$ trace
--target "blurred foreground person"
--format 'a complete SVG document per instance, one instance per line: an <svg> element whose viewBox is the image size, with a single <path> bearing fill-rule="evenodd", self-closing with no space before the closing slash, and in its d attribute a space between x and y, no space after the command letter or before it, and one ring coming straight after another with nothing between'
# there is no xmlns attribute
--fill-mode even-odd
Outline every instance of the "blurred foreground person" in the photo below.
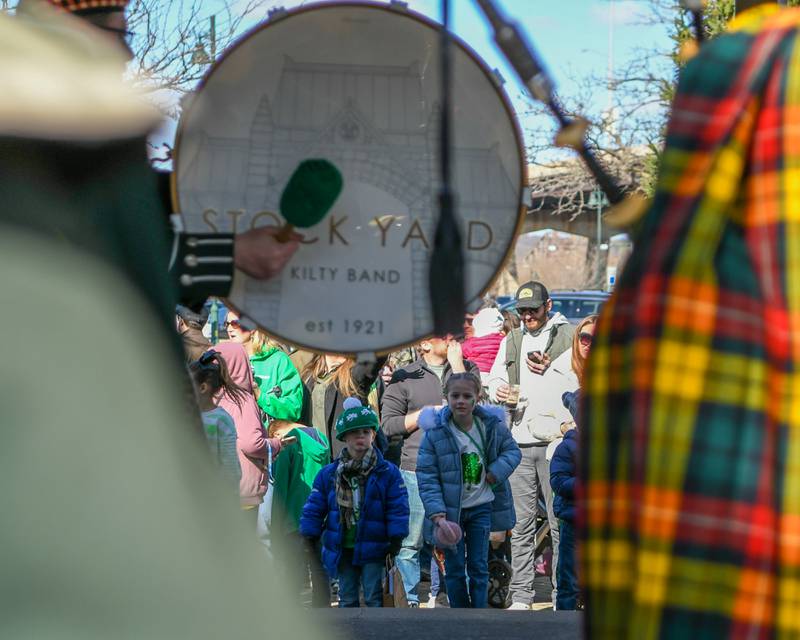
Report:
<svg viewBox="0 0 800 640"><path fill-rule="evenodd" d="M585 383L580 438L583 494L579 494L577 520L584 525L579 553L586 590L587 630L591 639L764 638L800 638L800 307L800 223L796 169L800 161L800 56L800 10L779 8L775 3L737 2L737 15L726 33L707 43L683 69L672 108L654 201L635 232L634 249L613 295L601 314Z"/></svg>
<svg viewBox="0 0 800 640"><path fill-rule="evenodd" d="M110 226L91 226L106 210L92 197L106 190L101 180L92 187L79 180L72 191L69 178L88 169L71 163L102 147L106 163L124 169L124 151L105 141L140 134L152 121L152 111L133 101L115 73L107 73L102 53L87 54L69 32L52 31L0 13L0 74L0 293L26 319L5 346L1 368L4 441L0 451L0 507L4 520L0 532L0 637L50 639L259 637L266 618L277 637L316 636L276 586L251 531L245 527L218 480L201 431L193 432L176 390L174 360L170 359L169 325L174 308L166 291L124 263L131 254L111 250ZM152 245L135 224L132 208L125 220L142 238L142 252ZM51 381L46 402L40 397L43 375ZM93 247L77 250L81 239Z"/></svg>
<svg viewBox="0 0 800 640"><path fill-rule="evenodd" d="M227 486L219 482L202 438L192 432L176 399L169 368L163 366L164 353L169 351L167 338L134 289L100 262L55 243L6 228L0 229L0 293L27 319L5 346L1 365L4 445L0 449L0 507L4 520L0 532L0 638L32 638L52 640L123 638L262 638L266 619L273 637L320 637L274 580L275 571L263 561L252 532L238 517ZM46 402L41 402L42 371L54 381ZM59 310L58 331L53 332L52 309ZM119 402L122 389L128 402Z"/></svg>
<svg viewBox="0 0 800 640"><path fill-rule="evenodd" d="M15 17L26 29L39 32L40 53L25 65L19 76L28 84L32 113L43 112L58 128L58 134L34 148L29 141L0 140L0 155L9 161L22 155L19 168L12 163L2 171L28 185L41 171L47 172L52 190L41 195L82 199L85 206L77 220L68 215L50 215L45 212L27 219L3 209L0 219L31 225L40 231L92 251L110 261L143 287L165 319L173 312L175 299L197 311L209 296L227 296L233 280L234 266L254 278L267 279L279 273L299 247L297 233L286 244L275 241L276 227L264 227L237 234L172 233L168 220L172 207L158 181L168 180L168 174L158 174L147 164L145 134L157 124L158 115L150 108L148 128L142 127L129 100L132 91L121 82L126 65L133 56L125 11L131 0L21 0ZM50 52L55 43L66 41L86 63L86 77L70 72L63 60L47 61L32 75L26 71L43 52ZM132 112L125 131L116 128L113 134L105 135L110 117L122 104ZM90 130L93 145L66 145L54 141L81 138ZM60 92L65 78L74 77L74 94Z"/></svg>
<svg viewBox="0 0 800 640"><path fill-rule="evenodd" d="M160 118L120 77L125 61L124 52L105 37L97 38L80 21L43 3L29 2L16 18L4 17L0 41L0 59L9 62L6 72L0 72L0 111L3 121L0 131L0 222L41 233L61 244L89 252L123 274L149 304L166 329L173 328L177 288L167 275L170 240L154 177L145 157L144 137Z"/></svg>

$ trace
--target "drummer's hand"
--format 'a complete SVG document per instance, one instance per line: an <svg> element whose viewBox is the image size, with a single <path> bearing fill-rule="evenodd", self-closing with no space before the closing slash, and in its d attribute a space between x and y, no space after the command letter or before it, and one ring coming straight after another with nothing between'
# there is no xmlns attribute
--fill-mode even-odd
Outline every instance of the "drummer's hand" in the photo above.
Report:
<svg viewBox="0 0 800 640"><path fill-rule="evenodd" d="M268 279L278 275L284 268L299 247L299 241L304 237L294 231L289 241L282 243L278 242L275 237L281 228L276 226L264 226L236 235L234 245L234 261L235 267L252 277L260 280Z"/></svg>

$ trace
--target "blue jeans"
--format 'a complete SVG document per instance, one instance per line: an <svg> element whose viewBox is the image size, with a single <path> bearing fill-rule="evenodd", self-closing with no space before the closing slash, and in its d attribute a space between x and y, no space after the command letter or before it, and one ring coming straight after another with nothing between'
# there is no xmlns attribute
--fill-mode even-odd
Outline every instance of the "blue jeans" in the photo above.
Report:
<svg viewBox="0 0 800 640"><path fill-rule="evenodd" d="M488 608L488 556L491 525L492 503L487 503L468 509L462 509L460 525L464 535L456 547L445 550L445 581L451 608Z"/></svg>
<svg viewBox="0 0 800 640"><path fill-rule="evenodd" d="M408 602L419 602L418 588L420 580L420 563L419 552L423 545L424 508L420 497L416 475L414 471L400 470L407 490L410 511L409 520L409 534L403 541L401 550L396 558L396 564L401 574Z"/></svg>
<svg viewBox="0 0 800 640"><path fill-rule="evenodd" d="M383 596L382 581L384 569L384 564L379 562L356 566L352 565L353 549L343 549L338 567L339 597L339 608L356 608L360 606L359 587L363 589L365 603L367 607L383 607Z"/></svg>
<svg viewBox="0 0 800 640"><path fill-rule="evenodd" d="M556 610L575 610L577 606L579 589L575 566L575 537L574 524L559 518L560 534L560 545L557 569L558 591L556 599Z"/></svg>

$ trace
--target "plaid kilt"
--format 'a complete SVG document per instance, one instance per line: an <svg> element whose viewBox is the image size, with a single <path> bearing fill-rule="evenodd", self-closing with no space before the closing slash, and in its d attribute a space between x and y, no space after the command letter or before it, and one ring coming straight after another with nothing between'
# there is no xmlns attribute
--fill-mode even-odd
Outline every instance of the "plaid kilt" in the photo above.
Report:
<svg viewBox="0 0 800 640"><path fill-rule="evenodd" d="M578 520L581 531L580 565L587 606L585 622L588 639L800 638L800 237L800 11L770 7L746 11L733 22L729 32L712 41L683 70L671 116L655 199L636 234L634 251L615 292L603 311L587 370L581 436L581 480Z"/></svg>

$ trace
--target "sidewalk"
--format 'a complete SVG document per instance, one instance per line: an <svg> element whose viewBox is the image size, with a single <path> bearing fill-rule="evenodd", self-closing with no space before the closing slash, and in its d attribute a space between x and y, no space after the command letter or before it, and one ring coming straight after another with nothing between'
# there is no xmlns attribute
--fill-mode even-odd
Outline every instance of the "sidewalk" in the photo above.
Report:
<svg viewBox="0 0 800 640"><path fill-rule="evenodd" d="M456 637L468 640L496 640L506 638L546 638L550 640L579 640L581 636L582 613L574 612L535 611L531 612L487 609L483 610L460 610L444 608L431 610L421 609L358 609L312 610L322 628L335 630L336 636L342 640L407 640L411 638L445 638Z"/></svg>
<svg viewBox="0 0 800 640"><path fill-rule="evenodd" d="M535 598L533 606L533 610L552 610L552 584L549 576L541 575L537 575L534 582L535 592ZM428 601L430 590L430 582L426 579L420 582L419 592L420 598L420 602L424 604ZM448 607L446 595L442 594L438 596L436 606L445 608Z"/></svg>

